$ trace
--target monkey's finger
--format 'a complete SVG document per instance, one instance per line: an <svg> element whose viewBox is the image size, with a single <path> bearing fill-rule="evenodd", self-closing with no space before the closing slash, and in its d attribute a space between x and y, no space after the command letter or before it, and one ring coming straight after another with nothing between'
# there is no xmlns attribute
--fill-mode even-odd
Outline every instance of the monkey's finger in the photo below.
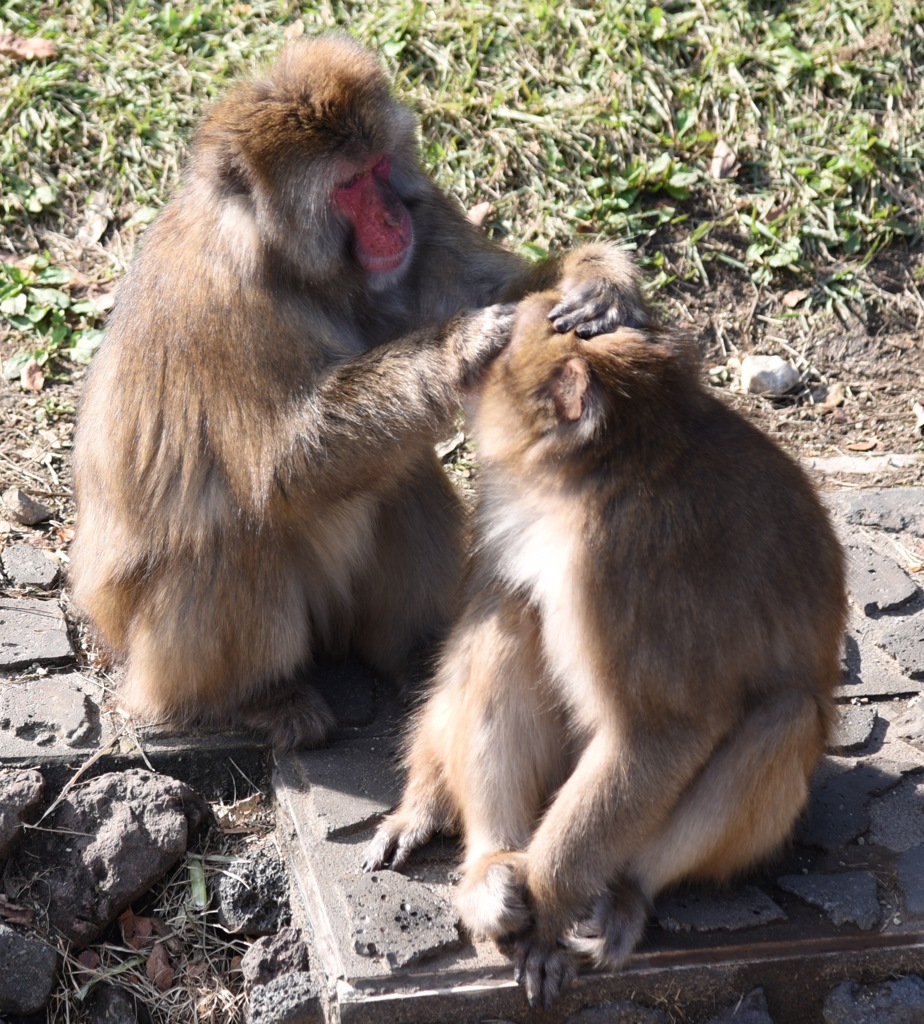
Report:
<svg viewBox="0 0 924 1024"><path fill-rule="evenodd" d="M378 831L366 849L362 869L364 873L387 868L393 861L393 853L398 841L398 835L383 825Z"/></svg>
<svg viewBox="0 0 924 1024"><path fill-rule="evenodd" d="M579 324L574 331L581 339L588 339L612 332L619 326L622 320L619 310L610 306L605 315L593 319L589 319Z"/></svg>

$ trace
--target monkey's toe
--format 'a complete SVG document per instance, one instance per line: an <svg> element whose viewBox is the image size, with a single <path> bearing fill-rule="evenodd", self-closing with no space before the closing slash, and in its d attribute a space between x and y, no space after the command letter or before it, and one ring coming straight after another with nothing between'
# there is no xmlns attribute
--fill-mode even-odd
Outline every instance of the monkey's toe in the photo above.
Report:
<svg viewBox="0 0 924 1024"><path fill-rule="evenodd" d="M576 923L564 940L569 948L598 967L618 968L624 964L641 938L650 908L648 902L638 888L630 883L623 883L596 900L589 915Z"/></svg>
<svg viewBox="0 0 924 1024"><path fill-rule="evenodd" d="M575 964L569 952L558 946L550 948L530 938L518 944L514 976L516 981L523 985L531 1009L543 1008L549 1009L557 997L569 987L576 974Z"/></svg>
<svg viewBox="0 0 924 1024"><path fill-rule="evenodd" d="M531 914L527 904L525 878L525 855L517 852L505 851L488 855L475 862L466 872L457 890L456 903L463 921L471 934L479 938L489 938L498 941L524 932L531 925Z"/></svg>

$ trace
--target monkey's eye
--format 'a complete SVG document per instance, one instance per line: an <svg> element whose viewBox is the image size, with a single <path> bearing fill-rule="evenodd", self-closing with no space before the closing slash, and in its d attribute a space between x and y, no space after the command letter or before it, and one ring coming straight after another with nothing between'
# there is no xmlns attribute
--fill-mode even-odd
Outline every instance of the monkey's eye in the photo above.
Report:
<svg viewBox="0 0 924 1024"><path fill-rule="evenodd" d="M337 192L341 192L348 191L354 188L361 180L365 176L365 172L359 172L344 182L338 185L336 189Z"/></svg>

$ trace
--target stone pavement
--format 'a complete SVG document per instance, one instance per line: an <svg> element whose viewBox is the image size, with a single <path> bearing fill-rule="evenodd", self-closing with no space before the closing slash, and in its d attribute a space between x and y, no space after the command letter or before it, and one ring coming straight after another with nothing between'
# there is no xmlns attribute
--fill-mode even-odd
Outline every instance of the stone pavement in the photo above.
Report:
<svg viewBox="0 0 924 1024"><path fill-rule="evenodd" d="M551 1012L530 1014L507 959L490 944L473 944L461 930L451 901L459 853L454 841L439 837L414 858L406 874L360 872L363 849L381 815L395 803L401 786L394 767L403 711L385 687L359 669L325 671L322 683L338 713L340 728L330 748L276 757L270 779L278 802L277 831L289 862L294 918L311 936L311 971L294 972L265 986L251 1004L252 1019L260 1024L307 1021L399 1022L563 1021L569 1024L733 1024L920 1024L924 1017L924 760L924 601L924 489L842 490L825 495L849 555L852 608L840 692L842 727L813 781L811 801L791 846L774 863L725 890L687 889L659 899L645 939L623 973L585 972ZM0 600L0 767L40 767L52 792L100 747L113 741L113 729L100 685L76 671L61 610L55 600L17 596ZM238 768L258 777L266 754L250 736L147 736L142 742L151 764L213 794L232 788ZM91 766L90 774L140 763L125 738Z"/></svg>

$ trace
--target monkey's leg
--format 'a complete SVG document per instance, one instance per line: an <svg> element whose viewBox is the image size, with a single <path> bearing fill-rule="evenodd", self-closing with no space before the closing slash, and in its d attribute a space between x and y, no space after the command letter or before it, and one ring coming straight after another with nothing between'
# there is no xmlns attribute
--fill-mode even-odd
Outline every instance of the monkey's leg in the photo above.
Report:
<svg viewBox="0 0 924 1024"><path fill-rule="evenodd" d="M718 748L701 773L682 795L665 825L634 857L619 881L594 903L591 913L575 927L567 943L600 966L617 966L627 958L640 936L649 903L663 888L686 878L725 880L774 852L786 840L808 797L807 780L823 749L826 714L810 696L790 695L752 710L734 735Z"/></svg>
<svg viewBox="0 0 924 1024"><path fill-rule="evenodd" d="M320 743L334 721L321 696L292 677L310 655L311 635L303 586L291 561L271 546L262 551L256 539L231 538L220 550L175 561L151 575L139 600L128 636L126 672L121 694L128 708L143 719L206 724L221 727L248 724L265 731L276 746L283 748Z"/></svg>
<svg viewBox="0 0 924 1024"><path fill-rule="evenodd" d="M460 501L431 448L427 448L409 475L382 497L377 510L370 555L357 578L355 589L356 613L353 646L358 655L405 684L412 656L426 654L442 638L452 619L463 572L463 515Z"/></svg>
<svg viewBox="0 0 924 1024"><path fill-rule="evenodd" d="M566 776L570 763L570 745L560 711L548 682L541 650L536 612L524 601L507 596L486 596L469 608L458 642L467 652L464 684L459 688L468 728L465 742L452 743L447 760L447 777L460 811L466 850L462 879L457 891L457 904L464 922L473 935L498 939L523 930L531 918L525 899L525 847L548 798Z"/></svg>

